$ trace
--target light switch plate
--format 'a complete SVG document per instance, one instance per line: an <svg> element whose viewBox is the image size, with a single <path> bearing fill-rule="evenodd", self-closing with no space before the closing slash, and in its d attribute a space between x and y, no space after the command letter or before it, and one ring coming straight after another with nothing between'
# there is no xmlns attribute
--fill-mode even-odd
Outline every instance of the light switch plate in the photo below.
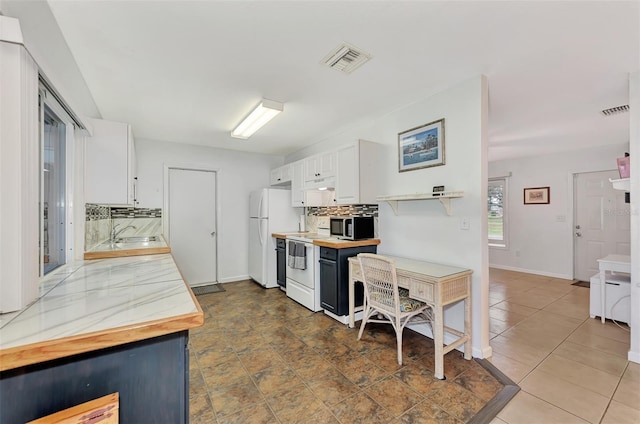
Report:
<svg viewBox="0 0 640 424"><path fill-rule="evenodd" d="M469 218L467 217L463 217L460 222L460 229L463 230L469 230L470 226Z"/></svg>

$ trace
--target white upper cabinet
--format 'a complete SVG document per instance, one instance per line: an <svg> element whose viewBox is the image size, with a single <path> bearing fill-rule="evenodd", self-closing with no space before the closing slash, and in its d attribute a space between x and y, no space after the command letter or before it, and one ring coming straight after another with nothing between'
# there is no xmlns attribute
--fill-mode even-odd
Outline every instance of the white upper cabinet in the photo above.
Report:
<svg viewBox="0 0 640 424"><path fill-rule="evenodd" d="M332 206L334 203L333 191L305 190L305 165L306 159L291 163L291 187L292 207Z"/></svg>
<svg viewBox="0 0 640 424"><path fill-rule="evenodd" d="M291 164L287 164L280 167L271 170L270 175L270 185L274 186L287 185L291 183Z"/></svg>
<svg viewBox="0 0 640 424"><path fill-rule="evenodd" d="M304 160L300 160L290 164L291 180L291 185L292 207L304 207L305 194L304 189L304 169L305 165Z"/></svg>
<svg viewBox="0 0 640 424"><path fill-rule="evenodd" d="M91 124L93 128L93 136L86 139L85 148L84 190L86 203L91 203L113 205L135 205L136 189L135 183L136 163L134 141L131 126L125 123L91 119Z"/></svg>
<svg viewBox="0 0 640 424"><path fill-rule="evenodd" d="M331 151L318 154L304 159L305 168L304 173L305 181L311 181L336 176L336 151Z"/></svg>
<svg viewBox="0 0 640 424"><path fill-rule="evenodd" d="M378 163L378 153L380 146L379 144L363 140L360 140L354 144L339 149L336 153L336 169L335 204L370 204L377 203L376 196L378 195L377 176L379 172Z"/></svg>

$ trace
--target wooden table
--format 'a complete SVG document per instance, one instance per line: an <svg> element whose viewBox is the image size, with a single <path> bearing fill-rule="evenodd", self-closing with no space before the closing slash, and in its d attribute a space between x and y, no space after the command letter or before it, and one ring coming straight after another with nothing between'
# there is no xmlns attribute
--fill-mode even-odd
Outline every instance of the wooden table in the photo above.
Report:
<svg viewBox="0 0 640 424"><path fill-rule="evenodd" d="M606 314L605 310L606 306L606 271L615 272L621 272L630 274L631 272L630 256L626 255L609 255L604 258L598 259L599 267L599 271L601 296L600 300L601 304L601 322L605 324L605 318Z"/></svg>
<svg viewBox="0 0 640 424"><path fill-rule="evenodd" d="M405 258L384 255L395 260L398 285L409 290L409 297L425 302L433 309L433 321L432 326L435 349L435 378L444 379L444 355L464 343L464 359L471 359L471 313L470 290L472 270ZM362 281L362 273L357 257L350 257L349 262L349 328L355 327L354 286L356 281ZM444 325L443 307L447 305L464 300L464 331L462 332ZM444 332L452 334L458 337L455 341L444 346ZM360 306L358 310L364 309Z"/></svg>

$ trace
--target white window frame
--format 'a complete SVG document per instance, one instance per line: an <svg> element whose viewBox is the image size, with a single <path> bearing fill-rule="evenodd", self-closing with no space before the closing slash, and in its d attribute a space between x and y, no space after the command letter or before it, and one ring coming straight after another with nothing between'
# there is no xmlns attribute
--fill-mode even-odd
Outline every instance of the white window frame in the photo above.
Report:
<svg viewBox="0 0 640 424"><path fill-rule="evenodd" d="M492 184L490 183L502 182L503 188L502 210L503 214L503 236L501 240L497 239L490 239L487 233L488 240L488 244L490 248L502 249L508 249L508 233L509 235L508 228L509 228L508 221L508 198L509 200L508 191L508 178L505 176L501 177L488 178L488 185Z"/></svg>
<svg viewBox="0 0 640 424"><path fill-rule="evenodd" d="M73 259L74 231L73 225L74 207L73 197L74 195L74 175L73 170L75 165L74 158L75 125L73 120L47 88L40 83L39 88L41 97L39 143L40 153L43 149L43 127L44 104L65 124L65 203L65 234L64 265ZM39 197L40 195L40 241L44 236L44 225L43 221L44 217L43 207L44 197L44 190L42 186L42 174L44 167L42 154L40 154ZM44 269L44 265L42 261L42 252L43 246L40 244L39 261L39 274L41 278L45 276Z"/></svg>

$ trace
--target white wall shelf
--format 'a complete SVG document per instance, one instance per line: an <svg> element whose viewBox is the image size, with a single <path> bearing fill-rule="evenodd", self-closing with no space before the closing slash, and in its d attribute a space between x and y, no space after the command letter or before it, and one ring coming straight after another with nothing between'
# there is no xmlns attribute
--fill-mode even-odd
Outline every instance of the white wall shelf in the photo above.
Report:
<svg viewBox="0 0 640 424"><path fill-rule="evenodd" d="M446 192L434 193L418 193L398 195L389 195L377 196L377 201L386 201L391 207L396 215L398 214L398 201L425 200L431 200L438 199L445 209L447 215L451 216L451 208L450 199L464 197L464 191L444 191Z"/></svg>
<svg viewBox="0 0 640 424"><path fill-rule="evenodd" d="M609 180L612 184L614 189L621 190L628 192L630 191L630 178L624 178L622 179L609 179Z"/></svg>

